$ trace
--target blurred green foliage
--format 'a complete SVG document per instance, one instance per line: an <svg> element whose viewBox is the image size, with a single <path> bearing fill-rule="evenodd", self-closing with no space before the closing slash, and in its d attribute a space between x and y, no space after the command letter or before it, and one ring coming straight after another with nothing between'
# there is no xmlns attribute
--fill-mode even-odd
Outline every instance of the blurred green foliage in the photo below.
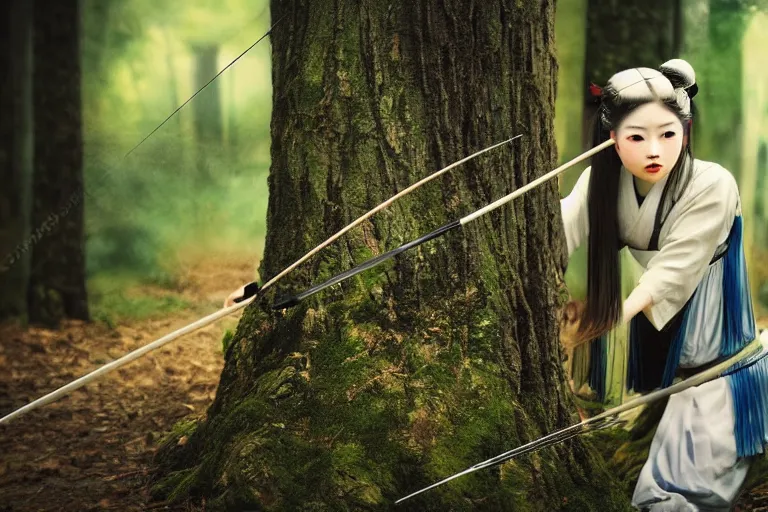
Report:
<svg viewBox="0 0 768 512"><path fill-rule="evenodd" d="M266 31L270 22L266 1L228 0L224 2L201 1L167 5L143 0L87 0L83 6L83 101L86 149L87 216L91 273L120 267L145 272L162 254L177 251L188 245L216 248L228 245L254 251L259 248L258 238L264 236L266 204L266 176L269 165L269 125L271 114L271 72L268 40L248 53L127 158L122 156L195 92L193 80L195 45L208 44L217 47L219 70ZM195 138L192 112L217 88L225 129L221 140L198 143Z"/></svg>
<svg viewBox="0 0 768 512"><path fill-rule="evenodd" d="M82 10L83 109L85 156L87 258L89 279L102 291L91 295L97 309L114 311L119 316L127 314L126 308L135 308L139 317L146 304L128 301L109 302L114 287L103 287L105 278L134 283L152 282L157 275L172 275L180 259L234 252L255 260L260 255L266 230L267 178L270 163L271 61L269 38L262 41L198 95L128 157L123 156L199 89L201 77L196 77L202 47L215 52L215 70L221 70L269 29L271 21L267 0L198 0L182 3L154 2L147 0L84 0ZM220 127L212 139L201 136L205 124ZM200 113L215 111L220 119L199 119Z"/></svg>

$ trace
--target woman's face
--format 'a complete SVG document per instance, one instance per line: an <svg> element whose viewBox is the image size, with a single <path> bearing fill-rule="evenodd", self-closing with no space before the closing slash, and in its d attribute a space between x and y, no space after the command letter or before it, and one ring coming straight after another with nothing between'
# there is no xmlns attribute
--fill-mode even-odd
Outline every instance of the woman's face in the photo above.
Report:
<svg viewBox="0 0 768 512"><path fill-rule="evenodd" d="M617 131L611 131L611 136L616 142L616 150L625 168L632 174L639 179L652 184L662 180L672 169L680 156L684 141L683 125L677 116L663 104L654 102L645 104L631 112L620 124Z"/></svg>

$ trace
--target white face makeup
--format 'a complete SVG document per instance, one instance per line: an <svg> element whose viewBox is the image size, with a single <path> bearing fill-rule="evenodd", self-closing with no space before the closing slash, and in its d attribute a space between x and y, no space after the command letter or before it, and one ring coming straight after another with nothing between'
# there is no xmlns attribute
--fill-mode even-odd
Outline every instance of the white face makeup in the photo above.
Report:
<svg viewBox="0 0 768 512"><path fill-rule="evenodd" d="M622 121L617 131L611 131L611 137L616 140L616 150L625 168L638 179L644 182L646 191L655 183L667 176L679 158L683 144L683 125L677 116L661 103L648 103L636 109Z"/></svg>

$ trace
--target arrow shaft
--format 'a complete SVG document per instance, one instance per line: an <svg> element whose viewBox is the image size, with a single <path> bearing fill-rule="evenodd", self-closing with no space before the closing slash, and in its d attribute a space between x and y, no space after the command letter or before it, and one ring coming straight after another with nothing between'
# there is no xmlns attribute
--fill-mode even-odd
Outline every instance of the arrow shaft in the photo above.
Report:
<svg viewBox="0 0 768 512"><path fill-rule="evenodd" d="M578 156L566 163L509 194L461 219L461 224L464 225L481 216L492 211L524 194L534 188L554 178L572 166L615 144L613 138L608 140Z"/></svg>
<svg viewBox="0 0 768 512"><path fill-rule="evenodd" d="M576 424L556 431L543 437L479 463L465 470L428 487L400 499L395 503L399 503L416 495L439 486L469 472L492 467L507 461L517 456L535 451L558 443L575 436L598 428L607 421L623 412L639 407L717 378L723 374L732 367L742 362L746 365L753 364L768 354L768 335L765 341L756 339L735 355L712 367L696 375L671 386L656 391L640 397Z"/></svg>

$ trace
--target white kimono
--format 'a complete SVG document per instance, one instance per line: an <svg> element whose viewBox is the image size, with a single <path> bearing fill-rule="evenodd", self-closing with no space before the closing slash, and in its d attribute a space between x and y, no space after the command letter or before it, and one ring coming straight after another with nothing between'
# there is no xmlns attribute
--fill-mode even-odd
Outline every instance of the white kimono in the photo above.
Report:
<svg viewBox="0 0 768 512"><path fill-rule="evenodd" d="M754 338L755 327L745 269L737 264L742 256L740 199L736 182L729 172L717 164L695 160L691 180L662 225L658 239L658 250L648 250L662 193L668 177L655 184L639 206L633 176L622 167L619 187L618 220L621 241L645 270L637 286L652 296L653 304L645 313L647 318L634 318L632 326L651 323L644 331L633 330L635 351L654 350L654 335L670 324L666 336L672 336L671 347L662 354L666 362L664 382L656 382L643 391L670 384L679 369L700 367L733 353ZM633 497L633 505L644 510L728 510L746 476L748 461L742 454L760 453L768 437L768 357L753 368L749 368L739 377L726 376L672 396L654 437L648 460L642 470ZM560 201L569 255L588 239L587 195L590 175L590 168L583 172L571 194ZM765 407L765 424L757 434L737 436L735 432L746 432L743 417L737 417L734 399L749 395L740 384L745 374L750 387L759 386L765 392L746 414ZM725 326L738 324L739 336L730 336ZM726 286L730 297L738 295L739 306L732 306L734 299L724 299ZM633 366L631 354L629 363L636 373L643 370L640 363ZM734 271L739 273L738 283L733 277Z"/></svg>

